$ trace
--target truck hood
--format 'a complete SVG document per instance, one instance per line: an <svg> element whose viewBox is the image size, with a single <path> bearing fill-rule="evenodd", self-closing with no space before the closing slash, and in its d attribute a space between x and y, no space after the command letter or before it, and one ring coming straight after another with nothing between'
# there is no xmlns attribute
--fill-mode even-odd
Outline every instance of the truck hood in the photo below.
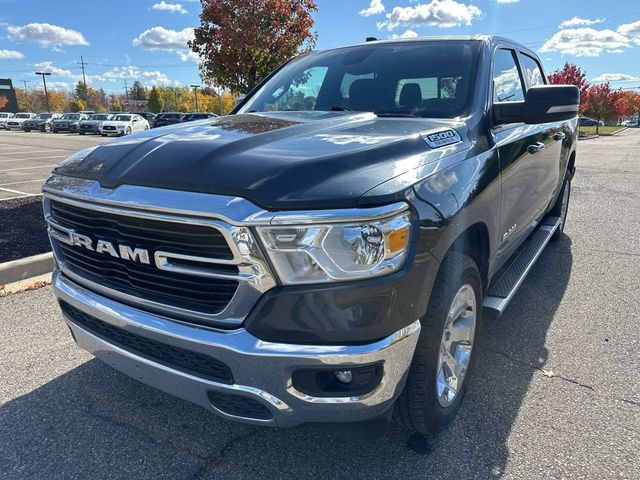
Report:
<svg viewBox="0 0 640 480"><path fill-rule="evenodd" d="M469 148L468 129L464 123L441 120L399 117L382 119L371 113L337 112L270 112L257 114L242 114L209 119L150 130L95 147L84 155L75 155L53 170L57 174L97 180L103 188L114 189L123 184L243 197L268 210L323 208L351 208L357 206L359 198L377 185L432 161ZM437 148L430 148L423 135L455 129L463 141Z"/></svg>

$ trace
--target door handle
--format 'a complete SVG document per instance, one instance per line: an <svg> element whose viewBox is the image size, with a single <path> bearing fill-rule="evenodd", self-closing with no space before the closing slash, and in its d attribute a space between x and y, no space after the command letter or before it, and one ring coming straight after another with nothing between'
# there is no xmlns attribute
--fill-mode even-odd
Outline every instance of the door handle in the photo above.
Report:
<svg viewBox="0 0 640 480"><path fill-rule="evenodd" d="M560 132L557 133L553 135L553 140L558 141L564 140L566 136L564 133Z"/></svg>
<svg viewBox="0 0 640 480"><path fill-rule="evenodd" d="M533 144L528 146L527 149L529 153L533 154L541 151L545 148L545 144L541 142L537 142Z"/></svg>

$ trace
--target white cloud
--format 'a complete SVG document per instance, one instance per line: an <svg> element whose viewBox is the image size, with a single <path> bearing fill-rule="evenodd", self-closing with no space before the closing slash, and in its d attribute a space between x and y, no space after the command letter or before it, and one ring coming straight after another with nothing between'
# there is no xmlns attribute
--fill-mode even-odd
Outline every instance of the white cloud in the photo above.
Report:
<svg viewBox="0 0 640 480"><path fill-rule="evenodd" d="M69 91L73 89L74 85L74 84L70 82L58 81L47 81L47 85L48 89ZM40 89L41 87L42 86L36 85L35 89Z"/></svg>
<svg viewBox="0 0 640 480"><path fill-rule="evenodd" d="M386 15L387 20L378 24L379 28L385 28L392 30L400 26L419 26L424 25L435 26L443 28L449 28L461 25L471 25L473 19L482 15L481 10L474 5L461 3L454 0L432 0L430 3L418 4L414 6L404 7L395 7L390 13Z"/></svg>
<svg viewBox="0 0 640 480"><path fill-rule="evenodd" d="M158 71L149 71L143 70L133 65L128 66L116 66L102 73L86 75L86 80L89 84L101 82L114 83L124 82L124 80L133 81L138 80L147 85L178 85L181 83L171 80L165 73ZM51 72L53 77L58 78L67 78L73 81L74 83L82 80L82 75L69 70L57 67L50 61L43 61L34 65L35 69ZM66 82L57 82L61 84Z"/></svg>
<svg viewBox="0 0 640 480"><path fill-rule="evenodd" d="M614 31L608 29L598 30L590 28L563 29L554 35L541 46L540 52L549 52L556 51L567 55L596 57L605 52L612 53L620 53L626 48L630 47L629 39L623 35Z"/></svg>
<svg viewBox="0 0 640 480"><path fill-rule="evenodd" d="M16 60L23 59L25 55L18 51L12 50L0 49L0 59L5 60Z"/></svg>
<svg viewBox="0 0 640 480"><path fill-rule="evenodd" d="M418 37L418 34L414 31L409 29L399 35L395 34L391 35L391 39L401 39L414 38Z"/></svg>
<svg viewBox="0 0 640 480"><path fill-rule="evenodd" d="M383 13L385 12L385 7L381 0L371 0L369 7L360 11L359 14L366 17Z"/></svg>
<svg viewBox="0 0 640 480"><path fill-rule="evenodd" d="M621 73L605 73L593 79L593 82L614 82L635 81L640 81L640 77Z"/></svg>
<svg viewBox="0 0 640 480"><path fill-rule="evenodd" d="M559 26L560 29L583 26L589 26L601 23L605 21L604 17L591 20L575 16L568 20L562 22Z"/></svg>
<svg viewBox="0 0 640 480"><path fill-rule="evenodd" d="M630 38L635 44L640 45L640 20L632 23L620 25L617 30L620 34Z"/></svg>
<svg viewBox="0 0 640 480"><path fill-rule="evenodd" d="M49 72L53 75L58 77L71 78L78 78L81 76L75 74L71 71L67 69L63 69L55 66L51 61L45 61L34 64L34 67L39 71L44 71Z"/></svg>
<svg viewBox="0 0 640 480"><path fill-rule="evenodd" d="M157 26L146 30L133 40L133 45L148 50L175 51L187 51L188 47L187 42L193 39L194 35L194 29L189 27L179 31L167 29L161 26Z"/></svg>
<svg viewBox="0 0 640 480"><path fill-rule="evenodd" d="M59 47L63 45L89 45L81 32L46 23L31 23L23 26L9 26L7 29L9 39L15 42L28 42L35 43L44 48Z"/></svg>
<svg viewBox="0 0 640 480"><path fill-rule="evenodd" d="M195 62L193 63L198 63L200 62L200 58L198 54L192 51L188 51L183 53L184 52L179 53L179 56L181 60L185 62L190 61Z"/></svg>
<svg viewBox="0 0 640 480"><path fill-rule="evenodd" d="M167 11L173 13L187 14L187 11L182 4L178 3L168 3L163 0L158 3L155 3L152 7L152 9L162 11Z"/></svg>

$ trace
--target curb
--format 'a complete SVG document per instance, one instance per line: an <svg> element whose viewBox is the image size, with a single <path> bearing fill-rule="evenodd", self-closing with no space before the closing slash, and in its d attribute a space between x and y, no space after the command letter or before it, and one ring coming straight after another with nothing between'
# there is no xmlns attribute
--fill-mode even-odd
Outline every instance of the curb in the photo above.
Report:
<svg viewBox="0 0 640 480"><path fill-rule="evenodd" d="M45 253L0 264L0 284L9 284L41 275L51 272L55 268L55 263L52 252Z"/></svg>

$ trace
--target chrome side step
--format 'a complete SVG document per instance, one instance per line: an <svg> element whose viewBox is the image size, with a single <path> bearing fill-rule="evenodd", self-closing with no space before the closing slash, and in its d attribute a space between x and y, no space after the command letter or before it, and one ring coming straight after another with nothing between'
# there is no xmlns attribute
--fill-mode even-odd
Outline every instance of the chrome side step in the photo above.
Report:
<svg viewBox="0 0 640 480"><path fill-rule="evenodd" d="M522 247L515 255L508 268L503 272L498 281L493 284L486 295L483 304L485 315L495 318L499 317L505 310L520 286L559 226L561 219L557 217L548 217L530 236Z"/></svg>

